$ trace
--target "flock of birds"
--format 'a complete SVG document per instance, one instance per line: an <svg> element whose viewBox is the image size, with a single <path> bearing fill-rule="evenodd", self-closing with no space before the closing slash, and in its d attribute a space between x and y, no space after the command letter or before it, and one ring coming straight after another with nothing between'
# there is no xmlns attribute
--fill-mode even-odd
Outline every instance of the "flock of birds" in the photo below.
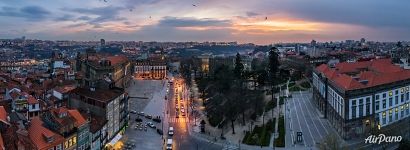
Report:
<svg viewBox="0 0 410 150"><path fill-rule="evenodd" d="M107 3L109 1L107 0L103 0L103 2ZM192 4L193 7L197 7L197 5L196 4ZM134 10L131 8L128 10L131 12ZM268 20L268 17L265 17L265 20ZM150 19L153 17L149 16L149 20ZM100 1L101 1L102 0L100 0Z"/></svg>

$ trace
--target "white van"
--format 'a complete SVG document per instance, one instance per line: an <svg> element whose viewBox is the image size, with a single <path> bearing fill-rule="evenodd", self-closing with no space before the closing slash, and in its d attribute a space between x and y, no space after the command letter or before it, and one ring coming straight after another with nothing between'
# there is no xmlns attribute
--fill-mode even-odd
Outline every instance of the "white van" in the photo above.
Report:
<svg viewBox="0 0 410 150"><path fill-rule="evenodd" d="M167 139L166 150L172 150L172 142L173 144L172 140L173 139Z"/></svg>
<svg viewBox="0 0 410 150"><path fill-rule="evenodd" d="M174 135L174 131L173 127L169 127L168 134L168 135L173 136Z"/></svg>

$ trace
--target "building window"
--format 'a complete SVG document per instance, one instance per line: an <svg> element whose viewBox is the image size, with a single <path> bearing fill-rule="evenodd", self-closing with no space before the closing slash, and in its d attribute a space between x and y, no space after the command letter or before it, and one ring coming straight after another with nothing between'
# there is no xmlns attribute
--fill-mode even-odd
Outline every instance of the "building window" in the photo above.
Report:
<svg viewBox="0 0 410 150"><path fill-rule="evenodd" d="M366 106L366 115L370 115L371 111L370 113L370 103L367 103Z"/></svg>
<svg viewBox="0 0 410 150"><path fill-rule="evenodd" d="M395 90L395 95L398 95L398 90Z"/></svg>
<svg viewBox="0 0 410 150"><path fill-rule="evenodd" d="M386 112L383 112L382 115L382 120L383 120L382 124L386 124Z"/></svg>
<svg viewBox="0 0 410 150"><path fill-rule="evenodd" d="M404 106L403 104L400 108L401 112L401 116L403 119L405 115L404 110Z"/></svg>
<svg viewBox="0 0 410 150"><path fill-rule="evenodd" d="M398 105L398 101L399 97L397 96L395 96L395 104L393 105Z"/></svg>
<svg viewBox="0 0 410 150"><path fill-rule="evenodd" d="M363 104L363 99L359 99L359 105Z"/></svg>
<svg viewBox="0 0 410 150"><path fill-rule="evenodd" d="M392 116L393 110L391 108L389 111L389 122L392 122L393 120Z"/></svg>
<svg viewBox="0 0 410 150"><path fill-rule="evenodd" d="M392 107L393 105L393 99L391 98L389 98L389 107Z"/></svg>
<svg viewBox="0 0 410 150"><path fill-rule="evenodd" d="M379 100L379 96L380 95L376 94L375 99L376 101Z"/></svg>
<svg viewBox="0 0 410 150"><path fill-rule="evenodd" d="M356 118L356 106L354 104L352 107L352 118Z"/></svg>
<svg viewBox="0 0 410 150"><path fill-rule="evenodd" d="M392 91L389 91L389 96L392 96L393 95Z"/></svg>
<svg viewBox="0 0 410 150"><path fill-rule="evenodd" d="M398 114L398 107L396 107L395 110L395 120L398 120L399 119Z"/></svg>
<svg viewBox="0 0 410 150"><path fill-rule="evenodd" d="M56 146L56 150L62 150L62 145L60 144Z"/></svg>
<svg viewBox="0 0 410 150"><path fill-rule="evenodd" d="M379 109L379 101L376 101L375 104L375 111L378 111Z"/></svg>
<svg viewBox="0 0 410 150"><path fill-rule="evenodd" d="M385 109L386 107L386 99L383 99L383 107L381 108Z"/></svg>
<svg viewBox="0 0 410 150"><path fill-rule="evenodd" d="M402 88L401 89L401 93L405 92L404 91L404 87Z"/></svg>
<svg viewBox="0 0 410 150"><path fill-rule="evenodd" d="M383 98L386 98L386 93L383 93Z"/></svg>
<svg viewBox="0 0 410 150"><path fill-rule="evenodd" d="M401 103L403 103L405 98L403 93L402 95L401 93L401 101L400 99Z"/></svg>

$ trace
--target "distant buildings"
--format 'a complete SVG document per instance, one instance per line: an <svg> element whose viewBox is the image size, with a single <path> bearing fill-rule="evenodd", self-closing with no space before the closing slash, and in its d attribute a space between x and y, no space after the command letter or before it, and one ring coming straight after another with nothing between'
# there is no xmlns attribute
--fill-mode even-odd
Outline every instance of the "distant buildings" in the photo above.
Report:
<svg viewBox="0 0 410 150"><path fill-rule="evenodd" d="M105 46L106 42L105 43L105 39L100 39L100 45L101 47Z"/></svg>
<svg viewBox="0 0 410 150"><path fill-rule="evenodd" d="M157 59L153 60L149 59L150 60L140 60L135 62L135 76L136 78L149 79L154 79L161 80L166 78L167 76L167 66L165 61L161 59Z"/></svg>
<svg viewBox="0 0 410 150"><path fill-rule="evenodd" d="M379 127L382 130L390 128L390 125L402 122L402 120L409 119L410 113L410 70L406 70L392 64L390 59L374 59L370 61L366 61L350 63L346 62L339 63L332 67L325 64L318 66L313 72L313 98L317 107L331 123L339 134L345 139L351 139L366 135L372 130L378 130ZM404 131L410 126L402 126Z"/></svg>

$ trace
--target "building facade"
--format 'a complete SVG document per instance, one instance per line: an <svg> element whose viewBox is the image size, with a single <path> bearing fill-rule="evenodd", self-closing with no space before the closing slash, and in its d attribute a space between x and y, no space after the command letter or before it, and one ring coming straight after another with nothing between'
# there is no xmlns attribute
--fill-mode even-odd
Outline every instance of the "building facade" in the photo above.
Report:
<svg viewBox="0 0 410 150"><path fill-rule="evenodd" d="M148 79L152 79L161 80L167 77L167 66L165 62L161 61L143 60L144 61L139 61L135 62L135 77L137 78Z"/></svg>
<svg viewBox="0 0 410 150"><path fill-rule="evenodd" d="M393 124L408 120L410 115L410 90L410 70L406 70L392 64L390 59L376 59L369 61L357 62L351 63L345 62L337 64L333 67L323 64L317 67L313 72L313 99L318 108L335 128L338 133L345 139L352 139L368 135L371 132L377 130L387 131L391 128Z"/></svg>

